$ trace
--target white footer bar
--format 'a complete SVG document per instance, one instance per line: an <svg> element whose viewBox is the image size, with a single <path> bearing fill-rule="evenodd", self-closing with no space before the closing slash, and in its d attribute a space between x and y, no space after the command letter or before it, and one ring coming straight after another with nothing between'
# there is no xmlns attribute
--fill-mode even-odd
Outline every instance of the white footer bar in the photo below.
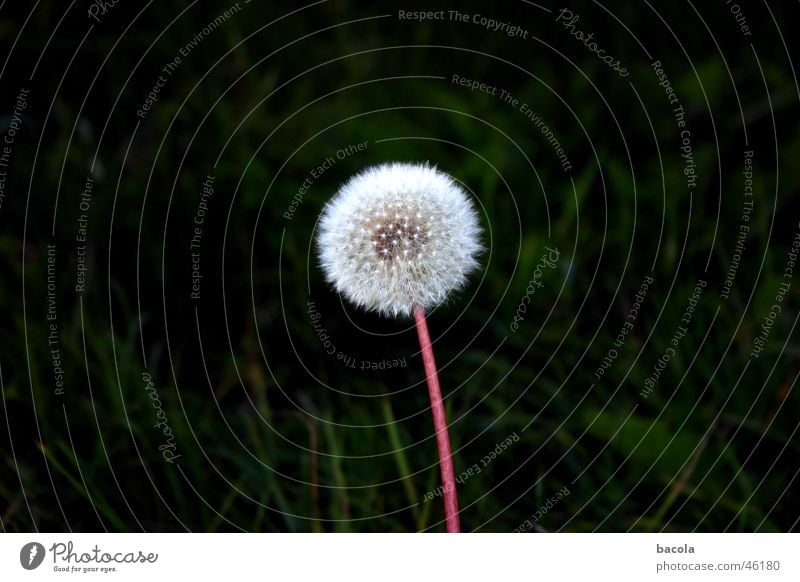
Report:
<svg viewBox="0 0 800 582"><path fill-rule="evenodd" d="M234 582L249 580L292 580L330 582L388 581L421 582L441 577L460 582L474 580L484 582L609 579L615 582L657 580L744 580L800 581L800 534L300 534L4 534L0 536L0 580L187 580L186 576Z"/></svg>

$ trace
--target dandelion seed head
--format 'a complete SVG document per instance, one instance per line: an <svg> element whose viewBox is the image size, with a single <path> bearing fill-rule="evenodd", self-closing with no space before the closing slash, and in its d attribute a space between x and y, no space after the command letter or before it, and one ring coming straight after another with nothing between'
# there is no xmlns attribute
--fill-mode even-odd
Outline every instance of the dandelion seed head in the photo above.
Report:
<svg viewBox="0 0 800 582"><path fill-rule="evenodd" d="M423 164L394 163L371 167L351 178L327 204L321 215L317 243L320 262L327 281L354 304L387 316L410 315L415 305L429 309L443 302L451 292L464 286L468 276L478 265L477 256L481 251L479 219L472 202L464 191L451 177L431 166Z"/></svg>

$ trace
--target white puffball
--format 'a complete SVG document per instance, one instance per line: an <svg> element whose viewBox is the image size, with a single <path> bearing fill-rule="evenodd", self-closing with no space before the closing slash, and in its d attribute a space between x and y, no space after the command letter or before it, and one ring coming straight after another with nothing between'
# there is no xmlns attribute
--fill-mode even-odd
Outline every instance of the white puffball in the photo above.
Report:
<svg viewBox="0 0 800 582"><path fill-rule="evenodd" d="M321 216L317 241L320 261L327 281L357 306L389 316L410 315L415 305L429 309L444 301L450 292L463 286L469 273L477 267L477 256L481 251L479 219L472 202L462 188L449 176L433 167L421 164L393 163L369 168L351 178L326 205Z"/></svg>

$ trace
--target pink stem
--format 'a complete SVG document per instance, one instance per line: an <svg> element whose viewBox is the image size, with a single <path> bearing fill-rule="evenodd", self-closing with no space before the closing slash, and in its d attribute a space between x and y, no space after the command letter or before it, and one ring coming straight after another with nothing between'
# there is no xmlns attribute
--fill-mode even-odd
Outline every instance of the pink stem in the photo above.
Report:
<svg viewBox="0 0 800 582"><path fill-rule="evenodd" d="M414 307L414 314L427 380L435 429L444 494L444 499L446 522L446 529L448 533L460 533L459 513L456 489L456 483L444 406L432 346L423 307Z"/></svg>

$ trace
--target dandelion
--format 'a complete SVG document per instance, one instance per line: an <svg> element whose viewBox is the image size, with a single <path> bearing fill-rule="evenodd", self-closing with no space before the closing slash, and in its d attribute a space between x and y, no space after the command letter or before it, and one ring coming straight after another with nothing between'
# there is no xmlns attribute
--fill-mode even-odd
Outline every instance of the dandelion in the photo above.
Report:
<svg viewBox="0 0 800 582"><path fill-rule="evenodd" d="M351 178L325 207L320 220L318 242L319 259L327 281L351 302L360 307L390 317L413 315L417 328L433 412L443 484L447 530L451 532L459 531L458 507L455 489L455 480L445 413L425 313L446 300L450 293L463 287L470 272L478 266L477 257L481 250L479 219L472 202L462 188L449 176L429 165L394 163L372 167Z"/></svg>
<svg viewBox="0 0 800 582"><path fill-rule="evenodd" d="M478 217L470 200L465 193L450 177L430 166L398 163L373 167L353 177L327 205L320 220L319 251L322 266L328 281L354 304L386 316L411 315L415 306L428 310L444 301L450 292L464 286L467 276L477 265L476 256L480 250Z"/></svg>

